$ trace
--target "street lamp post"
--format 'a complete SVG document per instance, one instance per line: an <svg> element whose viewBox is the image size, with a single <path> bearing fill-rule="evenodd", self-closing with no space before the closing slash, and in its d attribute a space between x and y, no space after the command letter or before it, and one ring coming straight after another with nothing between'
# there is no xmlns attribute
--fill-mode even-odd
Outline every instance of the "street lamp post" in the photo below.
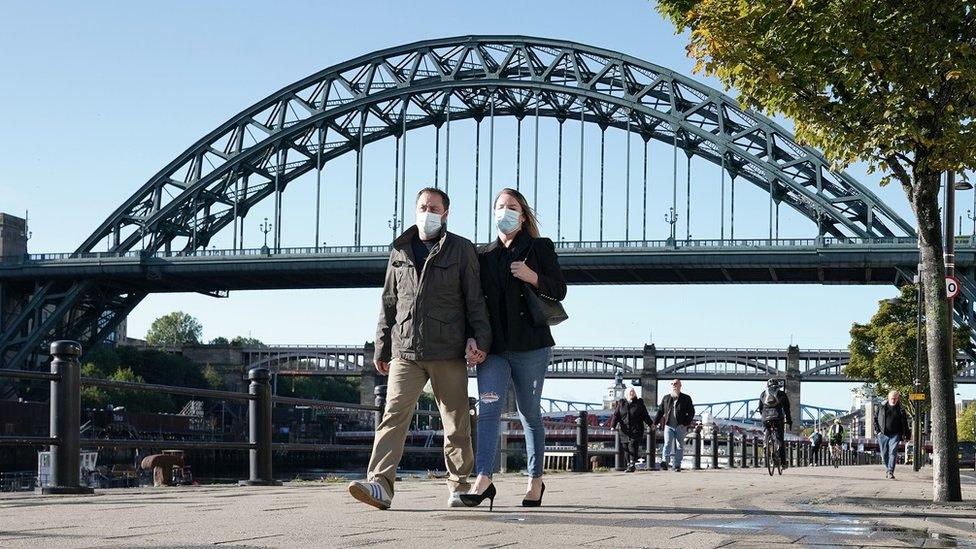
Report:
<svg viewBox="0 0 976 549"><path fill-rule="evenodd" d="M261 249L261 253L267 255L270 251L267 244L267 235L271 230L274 224L270 224L267 217L265 217L263 223L259 225L259 230L264 234L264 238L263 245Z"/></svg>
<svg viewBox="0 0 976 549"><path fill-rule="evenodd" d="M669 244L674 245L676 237L676 224L678 217L674 207L669 208L669 212L664 215L664 219L667 224L669 224L670 228Z"/></svg>

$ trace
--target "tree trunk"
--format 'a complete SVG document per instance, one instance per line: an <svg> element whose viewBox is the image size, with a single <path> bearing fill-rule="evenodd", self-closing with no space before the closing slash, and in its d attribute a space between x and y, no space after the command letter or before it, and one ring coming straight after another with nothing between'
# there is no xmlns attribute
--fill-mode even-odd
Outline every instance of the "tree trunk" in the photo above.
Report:
<svg viewBox="0 0 976 549"><path fill-rule="evenodd" d="M924 294L926 322L925 333L927 348L931 402L931 437L933 448L933 502L961 501L961 490L959 470L957 432L955 420L954 386L955 362L949 350L949 341L952 331L946 294L942 228L938 199L941 173L915 170L914 185L909 195L910 200L918 221L918 231L920 258L920 278ZM916 440L914 444L921 444L922 440Z"/></svg>

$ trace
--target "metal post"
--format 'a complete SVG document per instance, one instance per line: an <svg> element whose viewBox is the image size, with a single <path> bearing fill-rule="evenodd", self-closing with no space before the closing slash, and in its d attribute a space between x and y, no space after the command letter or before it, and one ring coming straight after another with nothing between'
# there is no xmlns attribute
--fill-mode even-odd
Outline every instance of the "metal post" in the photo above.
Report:
<svg viewBox="0 0 976 549"><path fill-rule="evenodd" d="M445 171L444 169L445 176L444 180L445 184L444 188L445 192L449 193L450 156L450 119L451 111L450 98L449 96L446 108L446 129L445 152Z"/></svg>
<svg viewBox="0 0 976 549"><path fill-rule="evenodd" d="M248 377L250 381L249 394L253 397L249 402L249 441L252 447L249 451L249 479L239 484L251 486L276 486L282 484L273 479L272 470L272 400L269 369L263 368L254 368L249 370Z"/></svg>
<svg viewBox="0 0 976 549"><path fill-rule="evenodd" d="M605 177L605 137L606 129L601 126L600 153L600 187L599 210L599 240L603 242L604 212L604 199Z"/></svg>
<svg viewBox="0 0 976 549"><path fill-rule="evenodd" d="M584 118L585 112L585 102L581 103L580 124L580 170L579 193L579 234L578 241L583 242L583 210L584 190L583 186L584 182L584 142L585 122Z"/></svg>
<svg viewBox="0 0 976 549"><path fill-rule="evenodd" d="M558 122L558 149L557 172L557 240L556 238L557 244L561 239L561 220L562 188L562 175L563 153L563 132L564 122L561 118Z"/></svg>
<svg viewBox="0 0 976 549"><path fill-rule="evenodd" d="M647 470L653 470L654 468L656 449L656 428L651 428L646 435L646 464Z"/></svg>
<svg viewBox="0 0 976 549"><path fill-rule="evenodd" d="M735 437L734 432L730 431L728 435L727 442L728 468L735 468Z"/></svg>
<svg viewBox="0 0 976 549"><path fill-rule="evenodd" d="M630 217L630 187L631 147L631 114L629 110L626 127L626 159L625 182L625 240L629 241Z"/></svg>
<svg viewBox="0 0 976 549"><path fill-rule="evenodd" d="M744 432L742 436L741 453L741 465L740 463L741 468L748 468L747 457L747 436Z"/></svg>
<svg viewBox="0 0 976 549"><path fill-rule="evenodd" d="M470 425L470 433L472 445L472 455L475 455L478 441L477 438L477 399L473 397L468 397L469 410L468 410Z"/></svg>
<svg viewBox="0 0 976 549"><path fill-rule="evenodd" d="M711 451L711 457L712 461L711 466L712 469L719 469L719 455L718 444L719 436L718 429L714 425L712 430Z"/></svg>
<svg viewBox="0 0 976 549"><path fill-rule="evenodd" d="M760 467L759 441L757 436L752 436L752 452L753 456L752 459L753 467Z"/></svg>
<svg viewBox="0 0 976 549"><path fill-rule="evenodd" d="M694 451L693 470L701 470L702 437L701 436L701 426L699 425L695 427L694 440Z"/></svg>
<svg viewBox="0 0 976 549"><path fill-rule="evenodd" d="M576 453L577 459L575 470L577 472L582 472L589 471L588 440L588 413L585 411L580 411L577 420L577 432L576 443L577 449Z"/></svg>
<svg viewBox="0 0 976 549"><path fill-rule="evenodd" d="M475 153L474 172L474 225L473 242L477 242L478 226L479 194L480 168L480 129L481 119L476 117Z"/></svg>
<svg viewBox="0 0 976 549"><path fill-rule="evenodd" d="M388 386L384 384L382 385L377 385L374 389L374 404L380 409L374 413L374 430L379 428L380 422L381 424L385 412L387 392Z"/></svg>
<svg viewBox="0 0 976 549"><path fill-rule="evenodd" d="M55 445L50 446L51 466L50 485L41 487L41 494L92 494L94 489L80 485L80 367L79 358L83 349L78 342L62 340L50 343L50 353L52 357L50 372L59 376L57 380L50 381L50 418L49 422L50 438L58 440Z"/></svg>
<svg viewBox="0 0 976 549"><path fill-rule="evenodd" d="M517 116L517 128L516 151L516 190L520 192L521 161L521 134L522 118Z"/></svg>
<svg viewBox="0 0 976 549"><path fill-rule="evenodd" d="M488 97L491 101L489 108L490 112L489 139L488 179L489 188L488 199L489 201L493 199L493 167L494 163L493 159L495 128L494 105L494 97ZM492 242L492 224L490 218L486 222L487 228L487 233L486 242ZM493 208L493 203L490 207Z"/></svg>
<svg viewBox="0 0 976 549"><path fill-rule="evenodd" d="M623 455L623 449L619 430L614 430L614 447L615 451L614 458L614 469L617 471L621 471L625 469L623 464L624 460Z"/></svg>
<svg viewBox="0 0 976 549"><path fill-rule="evenodd" d="M653 427L647 431L647 435L643 438L647 439L644 441L647 445L647 449L644 453L647 470L652 472L654 469L654 446L657 445L657 435Z"/></svg>

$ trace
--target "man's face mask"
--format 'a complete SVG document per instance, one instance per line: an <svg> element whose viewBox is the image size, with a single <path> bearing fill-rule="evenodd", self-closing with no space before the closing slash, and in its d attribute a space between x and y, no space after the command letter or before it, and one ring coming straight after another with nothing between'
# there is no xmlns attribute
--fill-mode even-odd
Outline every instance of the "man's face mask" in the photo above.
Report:
<svg viewBox="0 0 976 549"><path fill-rule="evenodd" d="M420 236L424 239L430 239L438 234L442 226L442 218L440 214L429 212L418 212L416 216L416 224L420 233Z"/></svg>
<svg viewBox="0 0 976 549"><path fill-rule="evenodd" d="M508 235L518 230L521 224L521 214L517 211L506 208L502 208L500 209L496 209L494 214L496 227L501 233Z"/></svg>

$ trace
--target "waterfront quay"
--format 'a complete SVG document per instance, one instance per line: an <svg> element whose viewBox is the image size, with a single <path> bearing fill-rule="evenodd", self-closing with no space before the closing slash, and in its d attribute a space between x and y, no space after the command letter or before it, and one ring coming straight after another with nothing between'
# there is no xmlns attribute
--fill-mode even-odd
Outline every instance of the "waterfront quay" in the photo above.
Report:
<svg viewBox="0 0 976 549"><path fill-rule="evenodd" d="M683 471L564 473L547 475L544 506L530 509L519 507L525 478L514 474L496 475L498 494L493 513L484 508L445 509L446 492L442 480L408 477L398 484L392 510L380 511L360 504L348 495L344 482L290 482L270 487L220 485L100 490L94 495L51 496L17 493L0 496L0 547L208 546L259 547L571 547L976 547L976 480L972 473L963 473L963 504L931 504L932 479L927 469L915 474L908 467L896 470L898 480L885 480L882 466L866 465L850 467L793 468L771 478L764 469L731 469Z"/></svg>

